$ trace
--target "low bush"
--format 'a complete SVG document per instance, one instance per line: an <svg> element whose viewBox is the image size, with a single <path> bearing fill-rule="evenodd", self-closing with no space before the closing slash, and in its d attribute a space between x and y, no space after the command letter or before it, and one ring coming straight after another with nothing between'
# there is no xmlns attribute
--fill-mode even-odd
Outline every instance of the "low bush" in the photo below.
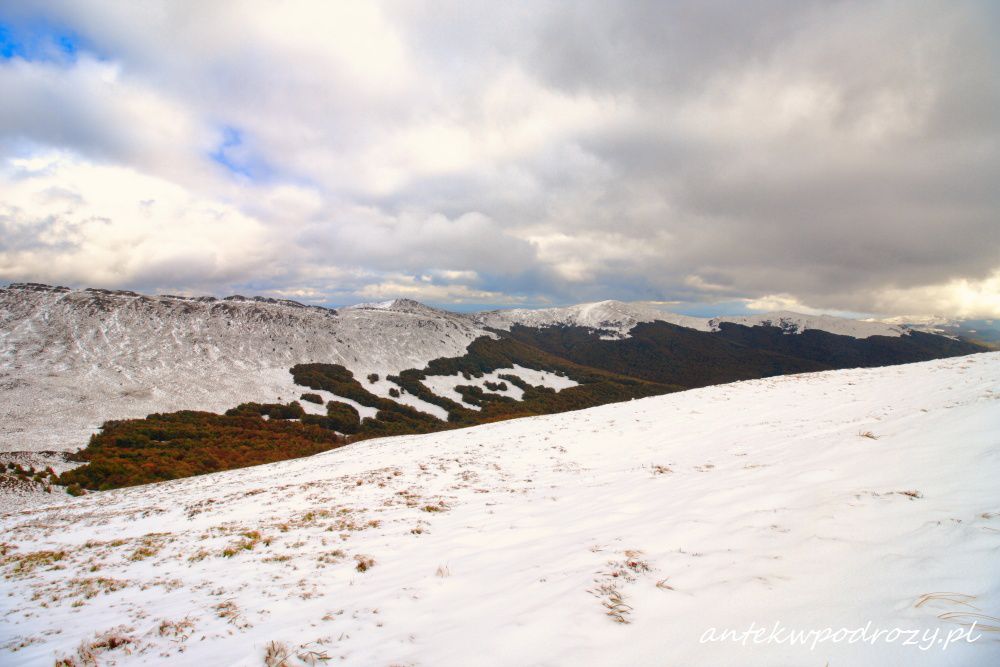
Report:
<svg viewBox="0 0 1000 667"><path fill-rule="evenodd" d="M143 419L106 421L99 433L91 437L88 446L73 457L86 464L64 473L57 479L72 492L74 488L102 490L173 479L311 455L343 445L347 441L330 430L312 424L289 421L284 418L263 419L260 414L242 406L226 415L189 411L151 415Z"/></svg>

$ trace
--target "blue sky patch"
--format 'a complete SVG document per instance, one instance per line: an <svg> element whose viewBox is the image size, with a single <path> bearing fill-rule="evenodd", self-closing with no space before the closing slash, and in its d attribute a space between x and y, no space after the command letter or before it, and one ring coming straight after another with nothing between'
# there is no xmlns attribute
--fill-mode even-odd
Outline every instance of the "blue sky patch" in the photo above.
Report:
<svg viewBox="0 0 1000 667"><path fill-rule="evenodd" d="M33 23L29 25L16 25L0 22L0 60L21 59L27 61L74 62L79 52L87 46L81 36L71 30L67 30L45 23Z"/></svg>
<svg viewBox="0 0 1000 667"><path fill-rule="evenodd" d="M223 167L231 173L255 181L262 181L271 179L274 175L274 170L268 163L251 149L242 130L234 126L225 125L220 128L221 139L216 149L208 154L212 160Z"/></svg>

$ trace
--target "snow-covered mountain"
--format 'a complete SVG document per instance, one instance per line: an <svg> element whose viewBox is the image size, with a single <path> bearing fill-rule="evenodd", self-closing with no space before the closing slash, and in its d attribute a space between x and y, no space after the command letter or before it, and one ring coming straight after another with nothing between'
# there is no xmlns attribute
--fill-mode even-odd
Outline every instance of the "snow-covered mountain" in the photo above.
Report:
<svg viewBox="0 0 1000 667"><path fill-rule="evenodd" d="M475 319L485 326L507 331L514 325L534 327L553 326L580 326L603 330L611 337L625 337L637 323L660 321L700 331L718 331L720 324L729 322L749 326L775 326L790 334L800 333L810 329L859 338L882 336L898 337L907 333L905 328L891 323L855 320L824 315L808 315L787 311L744 316L723 316L712 318L700 318L670 313L650 304L641 302L631 303L610 300L558 308L538 309L519 309L490 311L477 314Z"/></svg>
<svg viewBox="0 0 1000 667"><path fill-rule="evenodd" d="M817 328L858 338L877 335L898 337L907 331L895 325L784 313L747 317L701 319L668 313L648 304L608 301L554 309L494 311L475 314L452 313L405 299L330 310L271 298L148 296L126 291L78 290L34 284L15 284L0 290L0 451L77 450L105 420L141 417L151 413L193 409L221 412L240 403L288 401L298 397L304 388L294 385L288 369L295 364L313 362L342 364L360 378L376 372L381 378L368 389L386 398L394 388L384 375L424 366L434 358L462 356L474 339L520 324L531 327L570 325L598 330L603 339L625 339L639 322L663 321L703 332L716 331L722 322L736 322L750 326L772 324L791 334ZM409 394L393 399L446 420L446 411Z"/></svg>
<svg viewBox="0 0 1000 667"><path fill-rule="evenodd" d="M624 337L637 323L661 321L702 331L711 331L709 320L670 313L643 302L629 303L612 300L598 302L581 304L572 306L540 309L513 309L482 312L475 315L476 321L488 327L506 331L515 325L531 327L560 326L578 326L602 330L615 337Z"/></svg>
<svg viewBox="0 0 1000 667"><path fill-rule="evenodd" d="M288 370L295 363L321 362L342 364L357 375L382 374L423 366L433 358L462 355L471 341L488 333L467 317L429 308L411 301L395 301L380 309L363 306L335 310L305 306L289 301L235 296L223 299L141 295L125 291L75 290L37 285L14 285L0 291L0 450L78 449L106 419L146 416L150 413L186 409L221 411L245 401L265 402L295 399L304 388L295 386Z"/></svg>
<svg viewBox="0 0 1000 667"><path fill-rule="evenodd" d="M996 627L1000 611L997 553L1000 548L1000 392L1000 353L991 353L876 369L831 371L722 385L575 412L491 424L463 430L363 442L314 457L89 496L0 518L3 541L0 630L0 661L6 666L68 664L301 665L312 659L355 665L766 665L1000 665L997 633L973 629L969 639L942 645L974 621ZM775 625L801 633L866 629L869 639L766 642ZM766 627L763 639L709 641L709 633L751 631Z"/></svg>
<svg viewBox="0 0 1000 667"><path fill-rule="evenodd" d="M717 330L720 324L727 322L751 327L758 326L773 326L791 334L801 333L807 330L815 330L862 339L876 336L899 337L907 334L908 330L900 325L883 322L842 318L826 315L808 315L787 311L743 316L729 316L713 318L708 322L712 330Z"/></svg>
<svg viewBox="0 0 1000 667"><path fill-rule="evenodd" d="M989 345L994 349L1000 348L1000 319L965 319L940 316L902 316L881 320L891 324L901 325L910 330L921 331L950 337L971 339Z"/></svg>

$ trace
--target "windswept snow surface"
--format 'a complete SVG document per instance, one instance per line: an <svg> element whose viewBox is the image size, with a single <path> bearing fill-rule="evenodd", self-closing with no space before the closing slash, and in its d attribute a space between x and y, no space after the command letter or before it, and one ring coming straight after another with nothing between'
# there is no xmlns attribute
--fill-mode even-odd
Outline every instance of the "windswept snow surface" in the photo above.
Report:
<svg viewBox="0 0 1000 667"><path fill-rule="evenodd" d="M115 632L123 647L94 649L101 664L260 665L270 641L299 653L310 650L349 665L768 665L1000 665L998 634L973 631L974 640L922 650L897 633L872 642L822 641L814 647L781 643L702 642L706 632L781 627L802 632L862 628L878 631L958 632L976 613L1000 617L1000 353L883 368L816 373L729 384L585 410L439 433L362 442L314 457L102 494L0 517L5 546L0 587L0 661L5 665L48 665Z"/></svg>

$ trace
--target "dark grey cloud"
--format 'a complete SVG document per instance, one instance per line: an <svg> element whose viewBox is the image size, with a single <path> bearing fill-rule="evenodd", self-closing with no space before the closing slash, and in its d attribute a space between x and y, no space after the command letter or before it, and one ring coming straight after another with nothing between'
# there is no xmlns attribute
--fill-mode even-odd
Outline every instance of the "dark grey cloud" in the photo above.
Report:
<svg viewBox="0 0 1000 667"><path fill-rule="evenodd" d="M99 2L44 2L0 11L14 27L39 18L74 29L97 51L71 63L0 61L0 77L13 102L0 110L0 158L21 160L34 151L67 151L77 163L110 164L176 185L168 196L189 231L200 227L203 207L238 208L255 224L259 270L206 240L202 259L155 258L141 279L176 283L185 271L198 286L247 284L259 289L343 301L400 289L436 300L483 298L560 302L606 298L679 300L689 302L775 301L836 310L896 314L915 309L996 316L1000 305L989 293L1000 279L1000 48L1000 9L991 2L607 2L583 0L569 3L392 2L348 6L323 3L154 3L154 8ZM267 175L229 172L210 156L229 131L240 133L238 152L267 167ZM45 176L47 188L64 187L59 171ZM35 233L50 234L39 207ZM8 168L7 184L24 175ZM123 270L122 283L141 278ZM19 234L32 234L22 218Z"/></svg>

